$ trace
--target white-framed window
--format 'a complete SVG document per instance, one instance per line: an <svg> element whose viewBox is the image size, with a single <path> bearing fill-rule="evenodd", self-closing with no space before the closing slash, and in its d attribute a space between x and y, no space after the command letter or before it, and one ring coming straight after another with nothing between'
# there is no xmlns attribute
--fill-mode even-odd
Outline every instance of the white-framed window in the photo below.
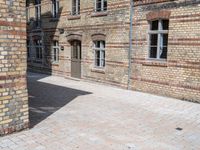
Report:
<svg viewBox="0 0 200 150"><path fill-rule="evenodd" d="M59 8L59 0L52 0L52 12L53 18L58 18Z"/></svg>
<svg viewBox="0 0 200 150"><path fill-rule="evenodd" d="M56 40L54 40L52 46L51 56L53 64L54 63L58 63L59 61L59 48L60 50L59 46L59 42Z"/></svg>
<svg viewBox="0 0 200 150"><path fill-rule="evenodd" d="M38 29L41 25L40 18L41 20L41 0L35 0L35 16L36 22L36 26Z"/></svg>
<svg viewBox="0 0 200 150"><path fill-rule="evenodd" d="M42 44L42 40L34 40L35 54L36 61L41 61L43 59L43 55Z"/></svg>
<svg viewBox="0 0 200 150"><path fill-rule="evenodd" d="M26 21L29 22L30 20L30 11L29 7L26 7Z"/></svg>
<svg viewBox="0 0 200 150"><path fill-rule="evenodd" d="M95 67L101 67L101 68L105 67L105 41L94 41L94 46L95 60Z"/></svg>
<svg viewBox="0 0 200 150"><path fill-rule="evenodd" d="M80 0L72 0L72 13L70 14L75 15L79 15L80 13Z"/></svg>
<svg viewBox="0 0 200 150"><path fill-rule="evenodd" d="M41 1L39 0L35 0L35 16L36 20L40 20L41 16Z"/></svg>
<svg viewBox="0 0 200 150"><path fill-rule="evenodd" d="M169 20L161 19L157 20L151 21L148 23L150 24L149 31L149 58L158 59L167 59L168 43L168 34L169 24Z"/></svg>
<svg viewBox="0 0 200 150"><path fill-rule="evenodd" d="M96 12L107 11L107 0L95 0L95 10Z"/></svg>
<svg viewBox="0 0 200 150"><path fill-rule="evenodd" d="M27 22L30 21L30 14L29 1L27 0L26 3L26 18Z"/></svg>

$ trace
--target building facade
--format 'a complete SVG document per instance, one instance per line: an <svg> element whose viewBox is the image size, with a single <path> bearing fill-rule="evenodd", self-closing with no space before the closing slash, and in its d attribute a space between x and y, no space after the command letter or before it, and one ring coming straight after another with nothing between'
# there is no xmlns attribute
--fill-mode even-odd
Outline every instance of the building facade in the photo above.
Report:
<svg viewBox="0 0 200 150"><path fill-rule="evenodd" d="M25 4L24 0L17 0L13 1L5 0L1 0L0 3L0 136L6 134L21 130L28 127L29 123L28 116L28 98L26 80L26 70L27 66L26 57L26 23Z"/></svg>
<svg viewBox="0 0 200 150"><path fill-rule="evenodd" d="M109 84L125 88L161 95L168 96L190 101L200 102L200 47L199 43L200 35L198 27L200 16L200 7L199 2L192 0L133 0L134 7L131 7L131 0L90 0L86 1L82 0L30 0L27 4L28 38L27 42L28 48L28 69L66 77L80 78L86 80L90 80Z"/></svg>

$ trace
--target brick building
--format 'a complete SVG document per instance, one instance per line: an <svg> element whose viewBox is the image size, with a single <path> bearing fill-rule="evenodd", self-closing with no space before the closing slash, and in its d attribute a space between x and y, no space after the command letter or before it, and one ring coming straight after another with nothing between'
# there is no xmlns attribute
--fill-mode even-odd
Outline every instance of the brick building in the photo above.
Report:
<svg viewBox="0 0 200 150"><path fill-rule="evenodd" d="M200 31L198 26L200 18L200 6L198 1L194 0L134 0L134 7L130 7L130 0L41 0L30 0L27 4L28 36L27 45L28 43L28 65L29 69L61 76L79 78L96 81L131 89L141 91L179 98L184 100L200 102L200 47L199 43L200 37ZM133 23L130 23L131 19Z"/></svg>
<svg viewBox="0 0 200 150"><path fill-rule="evenodd" d="M25 8L25 4L24 0L17 0L13 1L5 0L1 0L0 3L0 136L6 134L16 131L18 131L28 127L29 122L28 119L28 99L26 81L26 65L27 67L26 58L26 21Z"/></svg>

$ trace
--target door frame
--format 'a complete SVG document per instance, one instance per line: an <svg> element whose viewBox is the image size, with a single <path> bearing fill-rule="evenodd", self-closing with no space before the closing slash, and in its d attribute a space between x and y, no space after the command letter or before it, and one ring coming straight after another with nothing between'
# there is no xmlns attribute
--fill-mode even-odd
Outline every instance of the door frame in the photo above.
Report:
<svg viewBox="0 0 200 150"><path fill-rule="evenodd" d="M82 77L82 44L80 40L72 40L70 44L71 46L71 77L76 78L77 78L81 79ZM79 69L77 70L73 70L73 68L73 67L77 67L78 68L74 68L75 69ZM75 55L74 56L74 51L76 51ZM76 49L75 48L74 50L75 46L77 46Z"/></svg>

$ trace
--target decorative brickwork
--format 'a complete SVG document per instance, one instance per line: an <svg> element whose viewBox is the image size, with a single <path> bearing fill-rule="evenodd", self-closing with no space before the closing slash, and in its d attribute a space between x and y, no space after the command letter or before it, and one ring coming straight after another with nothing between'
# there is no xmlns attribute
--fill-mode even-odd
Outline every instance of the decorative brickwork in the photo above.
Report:
<svg viewBox="0 0 200 150"><path fill-rule="evenodd" d="M169 19L170 17L171 12L169 11L164 11L160 10L162 11L156 11L150 12L148 13L146 18L147 18L148 21L159 19Z"/></svg>
<svg viewBox="0 0 200 150"><path fill-rule="evenodd" d="M199 16L200 12L200 7L197 2L193 0L189 1L178 0L176 1L172 1L155 3L149 4L149 1L141 1L139 5L135 7L134 25L133 30L134 30L133 37L134 37L133 44L134 45L133 52L132 67L133 65L132 76L132 89L152 93L160 95L169 96L185 100L191 101L195 101L200 102L200 50L199 52L200 46L199 42L200 32L198 25L200 22ZM161 60L154 60L148 59L149 43L148 39L149 39L148 33L149 27L149 20L155 20L156 18L161 19L169 19L168 47L167 59L163 61Z"/></svg>
<svg viewBox="0 0 200 150"><path fill-rule="evenodd" d="M25 1L23 0L7 1L9 0L1 0L0 3L0 136L24 129L29 126L28 111L28 100L26 78L26 24L25 5Z"/></svg>

